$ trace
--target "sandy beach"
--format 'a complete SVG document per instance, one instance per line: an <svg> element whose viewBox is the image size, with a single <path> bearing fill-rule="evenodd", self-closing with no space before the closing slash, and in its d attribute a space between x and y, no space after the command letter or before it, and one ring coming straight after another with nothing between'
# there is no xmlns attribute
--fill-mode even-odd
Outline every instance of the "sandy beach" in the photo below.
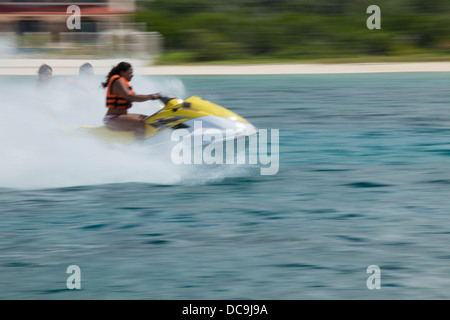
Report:
<svg viewBox="0 0 450 320"><path fill-rule="evenodd" d="M143 68L143 72L147 74L186 75L261 75L292 74L322 74L357 73L378 73L401 72L450 72L450 62L439 62L437 63L366 63L344 64L273 64L251 65L222 65L200 66L156 66Z"/></svg>
<svg viewBox="0 0 450 320"><path fill-rule="evenodd" d="M381 73L404 72L450 72L450 62L428 62L406 63L355 63L333 64L271 64L213 65L192 65L170 66L149 66L147 61L130 59L101 59L95 60L73 59L0 59L0 75L36 75L38 67L44 63L48 64L53 67L53 75L74 75L78 73L78 69L83 63L88 62L92 64L96 74L105 74L117 63L124 60L129 62L134 66L136 74L153 75L169 75L173 76L192 75L256 75L299 74L326 74L359 73Z"/></svg>

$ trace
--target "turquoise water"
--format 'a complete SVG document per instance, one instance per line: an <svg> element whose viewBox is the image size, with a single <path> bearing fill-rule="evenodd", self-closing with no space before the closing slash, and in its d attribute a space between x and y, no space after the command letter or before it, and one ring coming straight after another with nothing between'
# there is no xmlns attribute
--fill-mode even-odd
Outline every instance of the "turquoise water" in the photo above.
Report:
<svg viewBox="0 0 450 320"><path fill-rule="evenodd" d="M397 73L336 75L137 77L134 81L137 92L165 90L183 97L197 95L227 107L245 117L260 129L279 129L279 171L274 175L263 175L251 165L195 166L176 166L167 161L167 150L149 150L144 147L109 148L84 139L72 139L58 131L62 125L99 124L104 113L102 92L96 91L89 103L79 104L71 100L80 96L60 93L50 101L32 101L26 91L34 79L24 77L0 78L10 94L3 109L0 149L0 299L450 299L450 196L450 75L446 73ZM68 290L66 281L70 275L66 271L69 265L78 265L81 271L81 290ZM380 268L380 289L368 289L366 282L370 274L365 271L373 264ZM147 111L157 106L148 104L135 107Z"/></svg>

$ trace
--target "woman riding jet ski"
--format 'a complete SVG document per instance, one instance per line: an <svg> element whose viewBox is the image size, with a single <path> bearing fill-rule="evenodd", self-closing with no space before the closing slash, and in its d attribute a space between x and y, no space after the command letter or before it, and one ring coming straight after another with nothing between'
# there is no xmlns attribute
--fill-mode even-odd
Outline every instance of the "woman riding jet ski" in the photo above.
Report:
<svg viewBox="0 0 450 320"><path fill-rule="evenodd" d="M155 100L160 98L159 94L141 95L136 95L129 83L133 76L133 68L128 62L122 62L111 69L107 76L106 81L102 85L107 89L106 96L106 106L108 110L103 120L105 125L112 130L125 131L134 130L136 140L140 141L144 139L145 131L145 125L143 121L146 116L138 114L128 114L127 108L128 109L132 107L132 102L142 102L150 100Z"/></svg>
<svg viewBox="0 0 450 320"><path fill-rule="evenodd" d="M232 139L252 135L257 132L256 128L245 119L232 111L198 97L192 97L184 101L174 98L163 97L158 94L142 95L137 95L132 89L129 82L133 76L133 69L129 63L121 62L110 71L103 85L107 89L106 100L107 112L104 118L105 126L97 127L91 127L83 126L82 128L106 143L121 143L128 144L137 141L151 140L155 141L155 136L164 136L163 142L168 131L183 129L185 134L201 135L214 132L216 137L220 135L226 139ZM162 109L150 116L138 114L129 114L127 110L131 108L132 102L140 102L159 99L166 105Z"/></svg>

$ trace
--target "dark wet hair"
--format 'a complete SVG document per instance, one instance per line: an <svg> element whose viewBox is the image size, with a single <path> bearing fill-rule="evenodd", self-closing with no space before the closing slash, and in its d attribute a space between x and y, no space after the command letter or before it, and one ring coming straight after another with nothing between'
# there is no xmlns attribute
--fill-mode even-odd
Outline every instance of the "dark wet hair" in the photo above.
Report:
<svg viewBox="0 0 450 320"><path fill-rule="evenodd" d="M85 73L89 71L87 70L93 69L93 66L89 63L88 62L84 63L84 64L80 66L79 71L80 76L82 74L87 74Z"/></svg>
<svg viewBox="0 0 450 320"><path fill-rule="evenodd" d="M40 75L46 73L44 72L48 70L53 71L51 67L50 66L46 64L42 64L39 68L38 70L38 74Z"/></svg>
<svg viewBox="0 0 450 320"><path fill-rule="evenodd" d="M120 73L120 72L124 72L131 68L131 64L130 64L126 62L120 62L120 63L111 69L106 78L106 82L102 82L102 85L105 89L108 85L109 81L110 80L112 76L121 74Z"/></svg>

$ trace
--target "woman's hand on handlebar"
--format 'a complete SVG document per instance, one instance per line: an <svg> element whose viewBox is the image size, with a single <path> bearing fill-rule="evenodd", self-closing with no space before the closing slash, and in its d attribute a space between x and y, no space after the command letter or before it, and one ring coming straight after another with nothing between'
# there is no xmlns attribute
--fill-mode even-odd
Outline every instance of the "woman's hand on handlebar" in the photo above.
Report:
<svg viewBox="0 0 450 320"><path fill-rule="evenodd" d="M155 94L153 94L149 95L151 100L156 100L161 98L161 96L157 93Z"/></svg>

